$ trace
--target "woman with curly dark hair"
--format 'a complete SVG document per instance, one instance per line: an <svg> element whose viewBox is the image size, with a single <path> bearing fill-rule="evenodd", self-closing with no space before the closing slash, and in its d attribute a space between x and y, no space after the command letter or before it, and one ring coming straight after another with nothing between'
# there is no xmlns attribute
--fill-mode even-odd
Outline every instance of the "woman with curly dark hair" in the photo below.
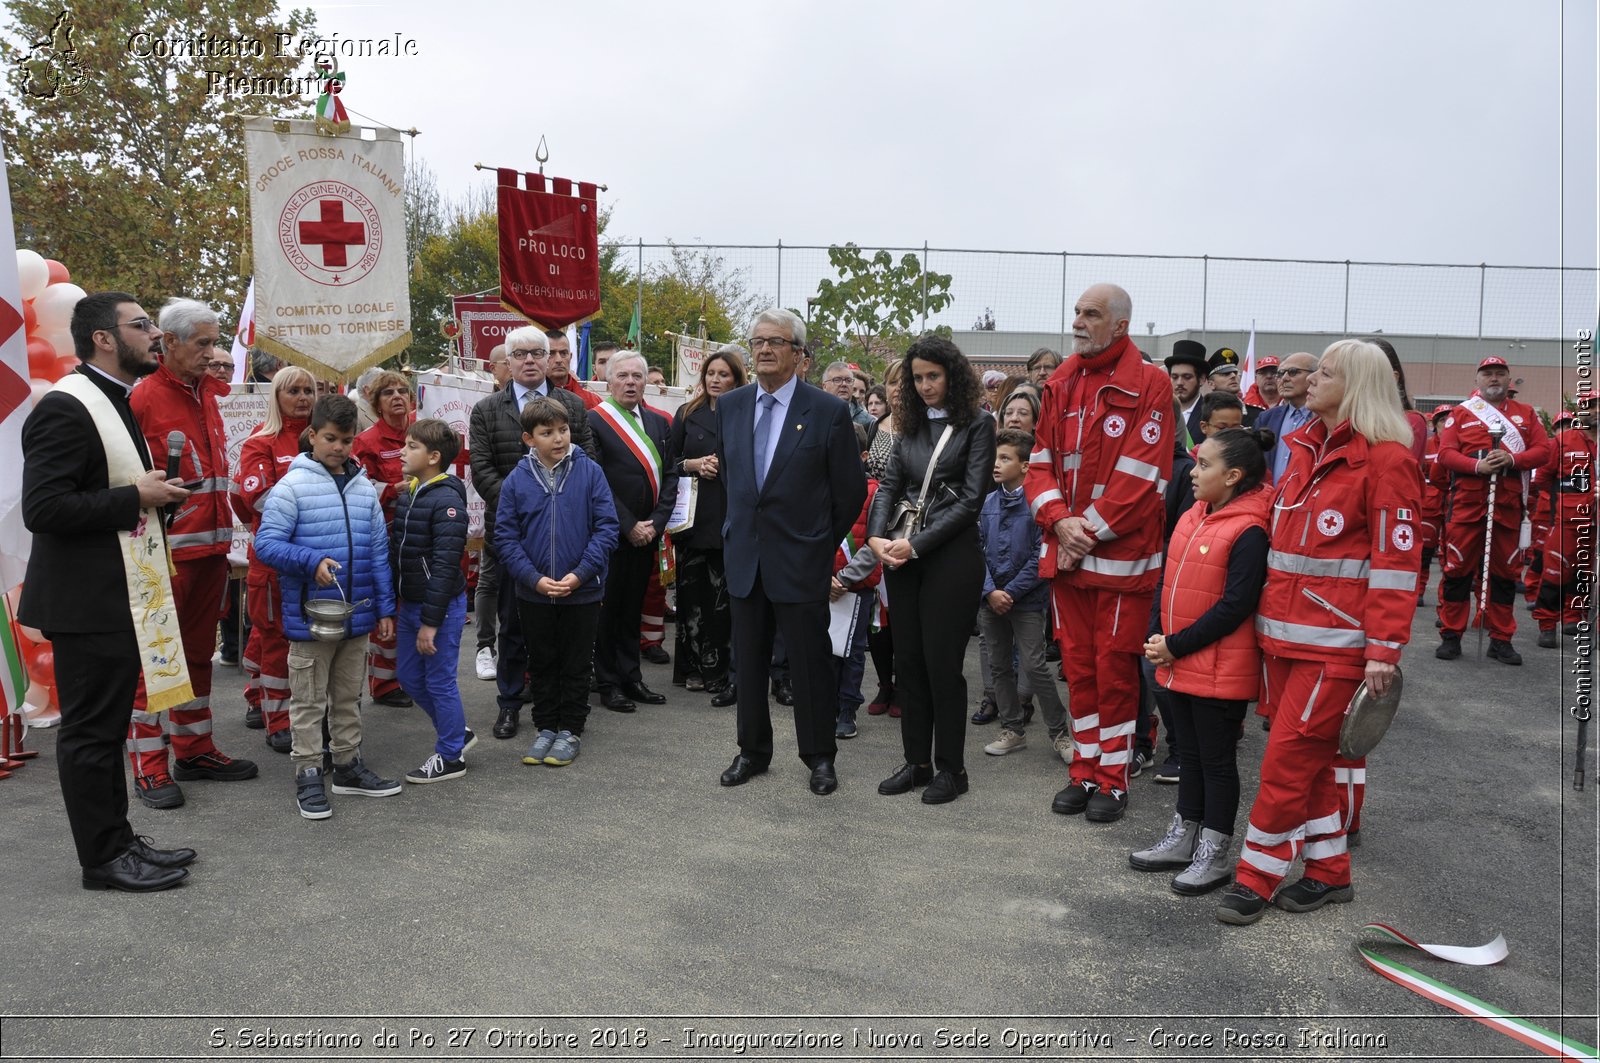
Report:
<svg viewBox="0 0 1600 1063"><path fill-rule="evenodd" d="M924 804L948 803L969 789L964 763L966 684L962 667L985 569L976 526L980 507L993 482L995 422L980 409L980 382L964 354L946 337L926 334L911 345L901 363L901 385L895 406L896 445L870 510L867 542L884 565L891 625L895 633L895 670L905 763L878 787L881 795L903 794L922 784Z"/></svg>

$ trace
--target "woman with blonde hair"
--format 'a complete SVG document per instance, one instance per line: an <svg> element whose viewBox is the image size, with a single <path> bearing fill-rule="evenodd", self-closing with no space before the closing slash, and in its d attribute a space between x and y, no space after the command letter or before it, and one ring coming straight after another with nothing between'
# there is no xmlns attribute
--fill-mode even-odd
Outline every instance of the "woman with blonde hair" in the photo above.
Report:
<svg viewBox="0 0 1600 1063"><path fill-rule="evenodd" d="M1341 340L1328 347L1309 382L1306 406L1318 418L1287 438L1291 453L1270 514L1268 571L1255 624L1264 659L1260 701L1272 724L1235 882L1222 897L1216 916L1224 923L1246 926L1260 919L1269 902L1288 912L1307 912L1353 899L1347 832L1354 815L1335 776L1338 768L1352 781L1365 764L1339 758L1339 735L1347 706L1363 684L1376 696L1390 690L1416 607L1421 490L1419 467L1410 451L1412 435L1385 352L1362 340ZM1280 889L1297 856L1304 858L1304 878Z"/></svg>
<svg viewBox="0 0 1600 1063"><path fill-rule="evenodd" d="M271 383L265 421L243 444L229 495L236 515L249 526L252 534L257 530L266 496L297 455L317 396L317 383L310 371L290 364L278 370ZM266 742L274 751L288 754L291 745L287 701L289 695L287 663L288 643L281 625L281 602L276 571L259 560L251 546L246 581L250 633L241 662L245 674L246 726L267 729Z"/></svg>

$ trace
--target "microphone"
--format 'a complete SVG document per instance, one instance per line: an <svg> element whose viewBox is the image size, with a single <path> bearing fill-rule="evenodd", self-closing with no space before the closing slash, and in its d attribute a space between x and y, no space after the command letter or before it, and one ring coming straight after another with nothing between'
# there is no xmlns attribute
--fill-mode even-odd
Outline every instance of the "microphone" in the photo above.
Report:
<svg viewBox="0 0 1600 1063"><path fill-rule="evenodd" d="M182 453L186 440L182 431L174 430L167 435L167 462L165 472L166 480L178 479ZM164 515L169 524L176 512L176 503L169 503L164 509Z"/></svg>

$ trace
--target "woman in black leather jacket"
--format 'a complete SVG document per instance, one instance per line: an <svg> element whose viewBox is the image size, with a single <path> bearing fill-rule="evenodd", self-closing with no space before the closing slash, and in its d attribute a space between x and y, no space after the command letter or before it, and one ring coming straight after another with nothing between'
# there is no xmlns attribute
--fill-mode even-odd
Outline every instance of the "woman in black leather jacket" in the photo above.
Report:
<svg viewBox="0 0 1600 1063"><path fill-rule="evenodd" d="M868 543L884 564L891 624L895 634L895 671L906 763L878 787L881 794L894 795L924 784L923 803L936 804L953 800L969 788L964 763L966 685L962 668L985 569L976 524L983 499L993 485L996 422L979 408L979 382L969 362L949 339L929 334L914 342L905 355L896 412L899 436L869 513ZM889 539L901 502L924 506L920 529L908 539ZM951 431L939 455L925 499L922 483L945 428Z"/></svg>

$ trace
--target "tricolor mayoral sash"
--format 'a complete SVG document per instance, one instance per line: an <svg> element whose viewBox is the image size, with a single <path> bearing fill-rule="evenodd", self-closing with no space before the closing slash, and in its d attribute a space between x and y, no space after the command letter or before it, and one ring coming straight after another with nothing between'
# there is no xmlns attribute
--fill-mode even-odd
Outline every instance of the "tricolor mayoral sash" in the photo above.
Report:
<svg viewBox="0 0 1600 1063"><path fill-rule="evenodd" d="M146 712L155 713L195 700L187 669L171 583L172 563L159 509L144 508L135 529L116 532L124 566L126 587L147 697ZM74 373L61 377L51 389L74 398L86 408L100 437L106 457L109 487L135 485L147 471L118 411L94 383L82 374Z"/></svg>
<svg viewBox="0 0 1600 1063"><path fill-rule="evenodd" d="M651 487L652 507L660 499L663 465L661 456L655 444L644 431L642 421L636 412L629 412L612 398L608 398L594 410L612 427L644 469Z"/></svg>

